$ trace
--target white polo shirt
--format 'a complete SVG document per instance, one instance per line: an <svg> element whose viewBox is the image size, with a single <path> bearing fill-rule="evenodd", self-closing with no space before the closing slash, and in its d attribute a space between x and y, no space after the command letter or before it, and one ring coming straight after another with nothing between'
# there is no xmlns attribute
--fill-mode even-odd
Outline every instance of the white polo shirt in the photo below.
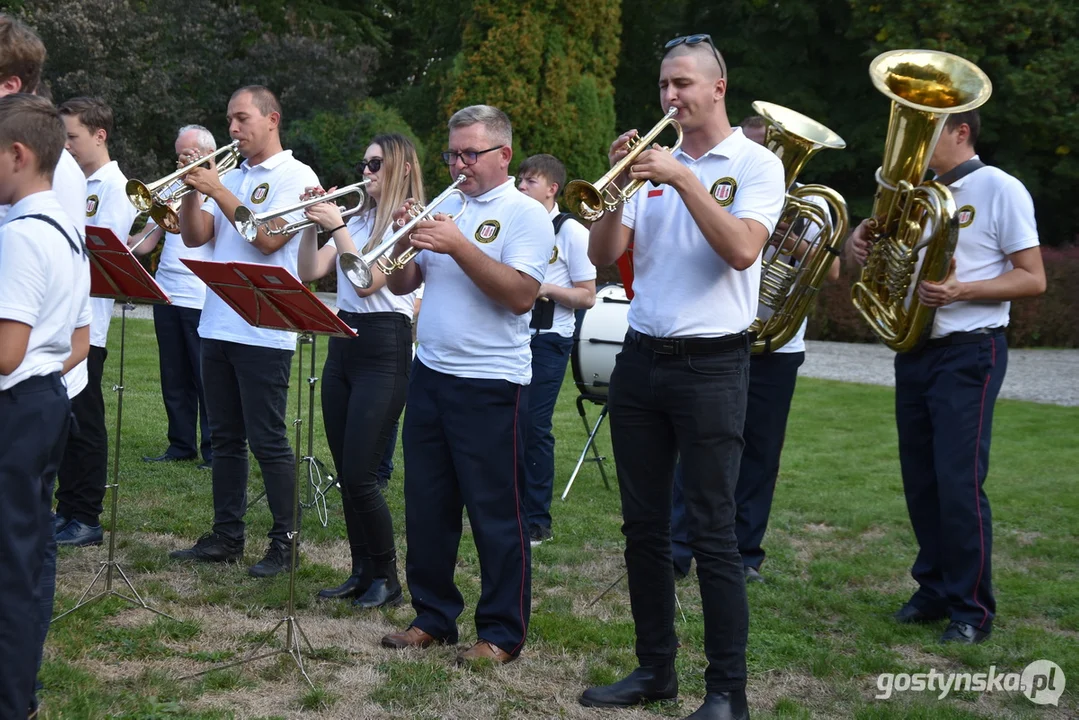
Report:
<svg viewBox="0 0 1079 720"><path fill-rule="evenodd" d="M525 386L531 381L530 313L518 315L486 296L448 255L424 251L415 256L426 285L423 307L417 328L418 359L431 369L458 377L481 379L502 379ZM467 206L456 222L462 233L489 257L542 282L554 242L553 226L543 205L517 190L514 178L510 177L506 182L480 196L469 198Z"/></svg>
<svg viewBox="0 0 1079 720"><path fill-rule="evenodd" d="M555 237L555 244L549 259L543 283L569 288L574 287L574 283L595 280L597 275L595 267L588 258L589 231L580 223L571 217L564 221ZM555 306L552 327L538 333L556 333L563 337L572 338L575 327L575 319L574 310L556 302ZM552 224L561 211L556 204L549 213Z"/></svg>
<svg viewBox="0 0 1079 720"><path fill-rule="evenodd" d="M156 281L170 298L172 305L185 308L202 310L206 294L206 285L185 265L180 261L184 258L205 261L213 260L214 244L212 240L203 246L192 248L185 245L180 234L164 232L163 244L155 276ZM151 231L152 223L147 225L145 232Z"/></svg>
<svg viewBox="0 0 1079 720"><path fill-rule="evenodd" d="M87 196L85 208L86 225L104 227L112 230L120 241L126 243L137 211L128 198L125 189L127 179L114 160L104 165L87 178ZM90 332L90 345L102 348L106 347L114 300L103 298L91 298L93 314Z"/></svg>
<svg viewBox="0 0 1079 720"><path fill-rule="evenodd" d="M24 359L11 375L0 375L0 390L6 390L31 377L60 372L72 349L71 338L75 328L90 324L91 312L88 300L90 277L89 263L74 224L52 190L31 194L10 208L0 226L0 318L30 325L31 331ZM41 214L51 217L63 227L80 252L73 251L68 240L51 225L40 219L17 219L30 214Z"/></svg>
<svg viewBox="0 0 1079 720"><path fill-rule="evenodd" d="M640 333L655 337L715 337L744 332L756 318L760 278L760 257L745 271L736 271L711 248L674 187L646 184L625 207L622 218L623 225L634 230L634 294L628 314L628 324ZM771 234L786 200L782 162L770 151L745 137L740 128L735 128L731 135L696 160L679 150L673 156L690 170L723 208L738 218L756 220Z"/></svg>
<svg viewBox="0 0 1079 720"><path fill-rule="evenodd" d="M256 166L250 166L246 159L236 171L225 174L222 179L223 185L254 212L259 214L297 204L305 188L318 185L318 178L309 166L293 158L291 149L276 154ZM198 332L202 338L294 351L296 344L296 333L280 330L256 328L250 325L212 291L206 295ZM281 266L297 277L298 236L294 236L282 247L267 256L245 240L212 199L206 199L201 210L214 215L214 244L212 260L216 262L234 261ZM302 211L284 217L290 223L304 218Z"/></svg>
<svg viewBox="0 0 1079 720"><path fill-rule="evenodd" d="M961 283L995 278L1014 268L1007 255L1040 245L1031 196L1020 181L999 168L987 166L977 170L949 185L960 217L960 229L954 256L956 263L956 277ZM991 327L1006 327L1009 322L1010 302L964 302L951 303L936 310L931 337L936 338L956 332L962 332Z"/></svg>
<svg viewBox="0 0 1079 720"><path fill-rule="evenodd" d="M78 164L65 148L54 170L52 186L55 193L68 218L78 231L80 239L85 239L85 203L87 195L87 185L86 178ZM88 383L87 361L83 360L63 377L69 398L73 398L85 388ZM0 204L0 223L12 207ZM88 318L90 315L89 286L87 286L86 304Z"/></svg>
<svg viewBox="0 0 1079 720"><path fill-rule="evenodd" d="M342 271L339 255L335 262L337 277L337 291L336 306L341 310L356 313L387 312L398 312L404 315L411 321L413 316L414 301L416 297L415 292L399 296L393 294L387 286L366 297L360 297ZM375 214L373 210L361 215L356 215L349 219L348 228L354 243L360 252L367 243L374 224ZM336 244L331 236L326 245L336 250ZM393 223L384 233L384 238L393 234Z"/></svg>

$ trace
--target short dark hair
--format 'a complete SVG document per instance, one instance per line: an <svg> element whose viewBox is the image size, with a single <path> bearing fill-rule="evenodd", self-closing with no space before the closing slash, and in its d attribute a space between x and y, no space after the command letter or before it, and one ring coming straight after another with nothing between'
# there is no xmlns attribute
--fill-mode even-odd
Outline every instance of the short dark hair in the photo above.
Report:
<svg viewBox="0 0 1079 720"><path fill-rule="evenodd" d="M743 130L750 129L765 128L766 130L768 124L766 119L762 116L758 115L749 115L741 121L740 126Z"/></svg>
<svg viewBox="0 0 1079 720"><path fill-rule="evenodd" d="M262 85L249 85L240 88L233 93L230 100L235 98L239 95L245 93L250 93L252 96L252 102L258 109L263 116L266 117L275 112L283 118L282 106L276 95L268 88Z"/></svg>
<svg viewBox="0 0 1079 720"><path fill-rule="evenodd" d="M519 167L518 172L519 177L538 176L542 177L550 183L558 184L558 193L560 194L565 186L567 173L564 164L551 154L537 154L526 158Z"/></svg>
<svg viewBox="0 0 1079 720"><path fill-rule="evenodd" d="M102 128L106 133L106 143L113 137L114 119L112 108L99 98L85 97L76 97L65 102L59 106L59 112L61 116L74 116L85 126L94 132Z"/></svg>
<svg viewBox="0 0 1079 720"><path fill-rule="evenodd" d="M18 19L6 13L0 13L0 81L12 77L18 77L22 83L21 92L32 93L36 91L39 84L46 55L46 49L39 36L30 28Z"/></svg>
<svg viewBox="0 0 1079 720"><path fill-rule="evenodd" d="M8 147L17 142L29 148L37 158L39 174L51 178L66 143L66 134L63 123L55 107L47 100L28 93L16 93L0 98L0 146Z"/></svg>
<svg viewBox="0 0 1079 720"><path fill-rule="evenodd" d="M968 146L974 147L979 137L981 124L980 119L980 115L977 109L973 109L963 112L949 115L946 121L945 127L950 131L954 131L962 124L967 124L969 128Z"/></svg>

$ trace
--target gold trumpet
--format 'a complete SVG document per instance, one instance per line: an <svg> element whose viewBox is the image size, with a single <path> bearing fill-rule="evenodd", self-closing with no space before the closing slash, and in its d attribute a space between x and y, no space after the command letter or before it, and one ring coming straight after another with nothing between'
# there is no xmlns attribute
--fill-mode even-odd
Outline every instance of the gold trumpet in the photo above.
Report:
<svg viewBox="0 0 1079 720"><path fill-rule="evenodd" d="M455 221L467 207L467 197L457 188L467 178L462 174L437 197L425 205L412 205L408 212L411 218L389 237L361 256L354 253L340 253L340 264L342 271L348 280L357 288L364 289L371 287L373 280L372 270L376 265L384 274L388 275L402 268L414 258L419 250L411 246L395 258L386 257L400 239L410 235L415 226L432 215L438 206L454 195L460 196L462 205L456 214L449 214L450 221Z"/></svg>
<svg viewBox="0 0 1079 720"><path fill-rule="evenodd" d="M257 214L245 205L238 206L234 216L234 226L247 242L254 242L260 229L270 236L281 235L291 235L297 232L316 225L315 221L306 218L278 227L271 225L272 221L308 208L317 204L334 201L352 195L356 196L356 201L340 207L342 218L348 218L362 210L367 196L365 187L371 180L365 179L361 181L318 196L307 199L289 207Z"/></svg>
<svg viewBox="0 0 1079 720"><path fill-rule="evenodd" d="M975 109L988 101L992 91L990 79L973 63L950 53L926 50L896 50L881 54L870 63L870 76L876 88L891 100L891 111L882 166L876 172L877 189L869 225L870 251L859 280L852 288L852 302L873 330L889 348L902 353L918 347L932 323L936 311L920 303L916 291L908 301L908 294L923 280L939 282L947 275L958 237L958 218L953 196L946 186L933 181L921 182L948 115Z"/></svg>
<svg viewBox="0 0 1079 720"><path fill-rule="evenodd" d="M793 110L771 103L755 101L752 108L768 122L765 145L782 160L788 194L775 231L768 242L776 251L762 263L758 316L750 329L757 336L751 350L756 353L777 350L789 341L799 330L846 238L849 221L847 205L841 195L827 186L814 184L792 187L797 177L810 158L822 149L844 149L846 142L829 128ZM798 263L792 263L786 250L793 243L795 247L806 241L807 246Z"/></svg>
<svg viewBox="0 0 1079 720"><path fill-rule="evenodd" d="M222 176L239 165L241 158L238 148L238 141L234 141L209 155L199 158L160 179L148 184L136 179L129 180L124 188L129 200L140 212L149 213L157 224L172 233L179 232L178 216L175 209L182 198L194 189L182 181L184 176L194 168L205 165L211 158L215 161L218 175Z"/></svg>
<svg viewBox="0 0 1079 720"><path fill-rule="evenodd" d="M623 188L619 187L615 181L642 153L650 148L656 138L670 125L677 131L677 140L674 146L665 149L672 153L682 145L682 130L680 124L673 119L679 110L672 106L668 110L664 118L642 137L632 138L627 143L628 153L594 184L581 180L574 180L567 184L564 194L566 204L570 211L576 213L585 220L590 222L598 220L606 212L614 212L620 204L625 203L645 184L646 180L640 179L632 181Z"/></svg>

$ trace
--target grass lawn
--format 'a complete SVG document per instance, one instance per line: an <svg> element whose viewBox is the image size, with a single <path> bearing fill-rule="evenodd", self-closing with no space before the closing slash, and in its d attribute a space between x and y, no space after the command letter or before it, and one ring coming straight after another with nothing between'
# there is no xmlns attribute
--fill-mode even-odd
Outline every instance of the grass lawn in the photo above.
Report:
<svg viewBox="0 0 1079 720"><path fill-rule="evenodd" d="M589 603L623 571L618 492L604 490L596 465L587 463L566 503L558 499L586 436L574 406L575 388L568 375L556 412L557 474L553 512L555 538L533 552L533 611L528 644L519 662L500 668L457 669L452 648L399 652L379 648L379 637L413 618L409 605L385 612L354 612L349 604L315 601L316 590L343 580L349 565L339 494L330 494L330 527L323 528L312 511L305 516L303 563L297 575L297 617L319 655L304 658L317 689L309 690L287 655L185 681L178 678L245 655L283 615L288 579L255 580L240 566L185 565L169 560L167 551L189 544L211 526L210 475L189 462L159 467L139 460L164 451L166 422L160 397L156 345L150 320L128 320L118 557L138 590L156 607L179 619L172 622L114 599L88 606L52 625L43 672L46 718L435 718L518 717L617 718L682 717L696 708L703 693L702 619L694 575L677 586L685 621L679 616L681 701L619 712L580 708L575 698L588 683L612 681L635 667L632 621L624 582L590 608ZM994 516L994 564L999 616L991 640L975 647L945 647L935 641L944 627L898 627L888 618L914 590L908 569L916 551L900 486L891 389L802 378L796 392L766 548L765 584L750 587L749 694L754 718L1073 718L1079 705L1079 485L1076 480L1079 409L1001 400L997 406L989 490ZM878 673L1019 671L1042 657L1058 663L1070 681L1058 707L1037 707L1019 693L898 693L888 700L874 700ZM59 557L57 613L73 606L107 552L104 548L64 549ZM462 644L476 638L471 616L480 589L475 549L467 536L462 543L457 579L467 602L461 625ZM247 562L261 558L270 521L264 500L249 513ZM405 549L400 444L389 494L402 561ZM118 380L120 322L113 321L105 390ZM320 418L316 412L316 456L330 462ZM306 396L307 367L301 379L294 367L292 404L301 385ZM262 491L257 464L252 461L251 497ZM110 427L115 421L115 393L106 392ZM319 370L324 359L325 340L319 340ZM606 431L599 446L610 454ZM283 645L283 629L272 642Z"/></svg>

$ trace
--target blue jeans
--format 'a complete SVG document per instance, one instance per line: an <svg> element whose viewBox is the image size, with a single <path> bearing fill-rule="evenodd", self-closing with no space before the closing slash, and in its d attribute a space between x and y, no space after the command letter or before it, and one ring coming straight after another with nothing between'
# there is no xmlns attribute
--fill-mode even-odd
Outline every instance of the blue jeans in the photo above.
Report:
<svg viewBox="0 0 1079 720"><path fill-rule="evenodd" d="M299 522L293 515L293 492L296 480L295 460L287 438L286 409L293 351L261 347L216 340L202 339L202 374L213 445L212 479L214 510L214 532L234 542L243 544L245 531L244 515L247 503L248 445L259 464L273 521L269 536L275 542L286 546L289 542L288 534Z"/></svg>
<svg viewBox="0 0 1079 720"><path fill-rule="evenodd" d="M554 453L555 439L552 433L552 419L558 396L564 380L573 340L554 333L541 333L534 336L531 341L532 361L532 379L529 388L529 409L525 434L525 473L526 485L524 499L525 515L530 526L550 529L552 522L550 512L555 469Z"/></svg>
<svg viewBox="0 0 1079 720"><path fill-rule="evenodd" d="M972 337L969 342L930 341L924 349L896 355L896 417L904 492L919 551L911 572L920 587L909 602L926 613L949 613L952 621L963 622L989 632L996 612L991 580L992 518L984 484L988 471L993 411L1007 368L1007 346L1003 332Z"/></svg>
<svg viewBox="0 0 1079 720"><path fill-rule="evenodd" d="M641 666L657 666L673 661L678 643L674 627L675 597L670 535L673 473L677 456L683 459L688 540L697 564L704 620L704 644L708 665L704 678L709 693L745 688L748 614L744 575L735 537L735 492L741 454L749 371L748 339L736 348L709 354L665 355L646 348L630 330L614 365L608 399L611 434L621 496L630 600L636 633L636 653Z"/></svg>

